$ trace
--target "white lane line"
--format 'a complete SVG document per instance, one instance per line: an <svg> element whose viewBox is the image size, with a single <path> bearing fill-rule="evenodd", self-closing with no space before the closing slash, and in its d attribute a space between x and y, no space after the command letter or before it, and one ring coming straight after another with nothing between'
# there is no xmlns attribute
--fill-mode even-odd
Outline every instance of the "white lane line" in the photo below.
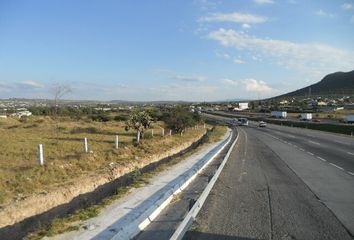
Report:
<svg viewBox="0 0 354 240"><path fill-rule="evenodd" d="M327 160L321 157L317 156L317 158L325 162L327 162Z"/></svg>
<svg viewBox="0 0 354 240"><path fill-rule="evenodd" d="M347 154L354 155L354 153L350 152L347 152Z"/></svg>
<svg viewBox="0 0 354 240"><path fill-rule="evenodd" d="M306 152L309 154L313 156L315 155L311 152Z"/></svg>
<svg viewBox="0 0 354 240"><path fill-rule="evenodd" d="M342 144L349 145L351 145L347 143L342 141L334 140L336 142Z"/></svg>
<svg viewBox="0 0 354 240"><path fill-rule="evenodd" d="M313 144L320 145L322 144L319 143L314 141L308 140L308 142Z"/></svg>
<svg viewBox="0 0 354 240"><path fill-rule="evenodd" d="M299 147L299 150L304 151L305 151L303 148Z"/></svg>
<svg viewBox="0 0 354 240"><path fill-rule="evenodd" d="M348 171L349 174L353 176L354 176L354 173L352 172L350 172Z"/></svg>
<svg viewBox="0 0 354 240"><path fill-rule="evenodd" d="M286 135L291 138L296 138L294 135L288 134Z"/></svg>
<svg viewBox="0 0 354 240"><path fill-rule="evenodd" d="M328 163L331 165L341 170L345 170L343 168L335 164L331 163Z"/></svg>

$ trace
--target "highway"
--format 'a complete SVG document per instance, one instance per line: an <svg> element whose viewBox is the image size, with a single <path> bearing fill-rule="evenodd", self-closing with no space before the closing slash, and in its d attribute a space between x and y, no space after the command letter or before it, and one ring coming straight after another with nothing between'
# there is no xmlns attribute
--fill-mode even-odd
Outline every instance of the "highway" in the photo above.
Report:
<svg viewBox="0 0 354 240"><path fill-rule="evenodd" d="M248 126L237 127L239 134L239 141L233 150L229 160L197 218L195 222L187 233L184 239L353 239L354 233L354 138L311 130L270 125L265 128L258 128L255 123Z"/></svg>

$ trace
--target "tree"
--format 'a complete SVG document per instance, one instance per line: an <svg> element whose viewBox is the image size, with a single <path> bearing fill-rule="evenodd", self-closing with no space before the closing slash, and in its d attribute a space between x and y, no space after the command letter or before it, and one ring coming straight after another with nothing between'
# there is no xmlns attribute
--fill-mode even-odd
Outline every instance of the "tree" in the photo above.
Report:
<svg viewBox="0 0 354 240"><path fill-rule="evenodd" d="M141 112L134 112L131 114L126 122L125 130L128 131L129 129L133 129L136 130L137 136L137 143L141 142L140 141L140 138L144 136L143 135L144 131L150 127L151 127L152 123L152 118L147 112L143 111Z"/></svg>
<svg viewBox="0 0 354 240"><path fill-rule="evenodd" d="M197 122L201 121L200 116L197 114L193 114L189 110L180 106L172 110L164 120L168 127L178 133L183 134L185 128L194 126Z"/></svg>
<svg viewBox="0 0 354 240"><path fill-rule="evenodd" d="M60 100L65 94L73 92L72 91L72 89L67 85L56 84L54 87L54 116L56 127L56 136L57 142L59 139L59 122L57 117L58 115L58 105Z"/></svg>

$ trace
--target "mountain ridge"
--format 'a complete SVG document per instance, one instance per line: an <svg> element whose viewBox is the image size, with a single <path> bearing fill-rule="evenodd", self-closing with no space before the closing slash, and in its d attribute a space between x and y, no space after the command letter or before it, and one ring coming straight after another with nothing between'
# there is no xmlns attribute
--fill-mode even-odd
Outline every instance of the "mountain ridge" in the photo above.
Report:
<svg viewBox="0 0 354 240"><path fill-rule="evenodd" d="M314 96L323 95L339 95L343 94L354 95L354 70L347 72L337 72L331 73L327 75L318 82L303 88L284 94L272 98L296 97L303 96L307 96L316 95Z"/></svg>

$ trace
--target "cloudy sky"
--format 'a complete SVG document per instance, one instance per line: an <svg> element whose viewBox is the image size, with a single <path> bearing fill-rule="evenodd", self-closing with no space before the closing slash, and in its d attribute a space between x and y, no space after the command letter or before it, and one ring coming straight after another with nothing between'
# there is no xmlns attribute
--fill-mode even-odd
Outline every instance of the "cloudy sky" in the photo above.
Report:
<svg viewBox="0 0 354 240"><path fill-rule="evenodd" d="M85 0L36 0L10 1L0 0L0 98L18 97L35 98L52 98L54 85L69 85L73 91L64 97L68 99L123 100L178 100L209 101L241 98L254 99L272 96L303 87L318 81L328 73L339 71L349 71L354 69L354 0L199 0L151 0L147 1L127 0L105 0L101 1Z"/></svg>

